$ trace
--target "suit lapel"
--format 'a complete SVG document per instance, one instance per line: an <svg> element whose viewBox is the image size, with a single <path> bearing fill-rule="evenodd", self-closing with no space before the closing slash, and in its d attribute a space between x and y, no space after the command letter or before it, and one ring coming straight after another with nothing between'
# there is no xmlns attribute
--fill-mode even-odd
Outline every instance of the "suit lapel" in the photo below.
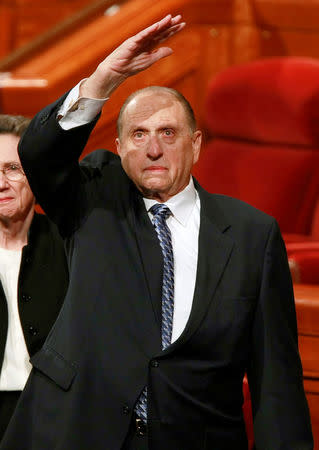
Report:
<svg viewBox="0 0 319 450"><path fill-rule="evenodd" d="M201 203L200 224L197 268L196 281L192 307L190 317L182 334L165 352L173 351L175 347L185 343L197 329L205 315L207 310L213 301L215 291L229 260L233 246L233 241L224 233L230 226L219 207L214 201L212 196L205 191L195 182L195 186L200 196Z"/></svg>
<svg viewBox="0 0 319 450"><path fill-rule="evenodd" d="M189 323L190 329L195 330L199 324L211 303L213 299L216 288L222 276L229 259L232 250L233 244L231 240L220 232L220 230L214 225L206 214L202 212L201 217L201 222L199 238L199 246L197 272L195 288L192 309Z"/></svg>
<svg viewBox="0 0 319 450"><path fill-rule="evenodd" d="M162 254L156 232L148 216L142 197L138 194L137 196L133 194L133 199L134 211L132 215L136 235L136 239L149 294L150 302L153 313L153 320L150 326L154 326L156 323L156 334L159 340L159 346L161 346L161 295L162 287L163 263Z"/></svg>

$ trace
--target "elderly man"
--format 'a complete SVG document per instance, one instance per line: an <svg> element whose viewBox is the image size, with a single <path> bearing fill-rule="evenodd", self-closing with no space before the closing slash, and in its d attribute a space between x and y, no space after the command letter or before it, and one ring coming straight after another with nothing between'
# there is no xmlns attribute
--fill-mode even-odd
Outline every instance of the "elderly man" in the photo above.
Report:
<svg viewBox="0 0 319 450"><path fill-rule="evenodd" d="M190 104L177 92L168 88L149 87L133 94L124 105L119 115L117 147L120 158L106 151L93 152L79 166L78 159L95 123L94 118L109 95L127 78L172 52L166 46L154 51L155 45L184 27L180 17L167 17L127 40L101 63L93 74L68 94L38 114L31 124L20 145L20 155L24 169L41 205L58 226L65 240L70 264L70 285L63 310L41 352L31 359L34 368L22 400L1 448L8 450L88 450L163 450L243 450L248 448L242 412L242 380L247 371L252 395L256 444L259 450L311 450L313 445L308 410L302 383L302 371L298 353L296 323L292 286L284 247L276 220L238 200L205 192L191 176L192 167L199 157L201 138Z"/></svg>
<svg viewBox="0 0 319 450"><path fill-rule="evenodd" d="M0 115L0 362L1 366L0 379L0 439L2 438L17 402L26 382L32 367L29 361L29 355L34 355L41 347L59 311L66 292L68 277L67 264L62 240L55 227L44 215L36 214L34 210L35 199L22 168L17 150L19 139L31 121L21 116Z"/></svg>

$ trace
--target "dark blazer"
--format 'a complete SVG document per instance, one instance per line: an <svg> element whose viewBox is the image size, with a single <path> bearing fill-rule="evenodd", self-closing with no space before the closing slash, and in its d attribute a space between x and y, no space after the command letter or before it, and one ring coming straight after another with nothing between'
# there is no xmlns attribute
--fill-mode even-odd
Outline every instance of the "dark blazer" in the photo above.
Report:
<svg viewBox="0 0 319 450"><path fill-rule="evenodd" d="M248 372L254 412L254 428L257 448L261 450L309 450L313 448L309 414L302 383L302 370L298 353L296 321L291 280L284 245L275 219L236 199L207 193L196 183L201 202L198 267L192 311L183 334L167 350L161 351L160 317L162 258L156 234L146 212L141 196L124 172L117 157L111 153L99 151L90 155L79 169L77 161L94 123L64 132L56 121L56 112L64 97L36 116L20 144L20 157L31 186L44 210L58 225L65 240L70 267L70 285L62 310L42 350L32 358L34 369L1 448L7 450L120 450L126 435L135 403L144 386L148 385L149 450L239 450L248 449L242 412L242 384L244 373Z"/></svg>
<svg viewBox="0 0 319 450"><path fill-rule="evenodd" d="M59 312L66 293L68 282L68 271L63 242L55 225L45 216L41 214L35 214L28 233L28 244L23 247L17 289L17 296L19 316L28 352L30 356L34 355L42 346ZM8 314L7 301L2 285L0 281L0 371L2 367L8 330ZM19 398L19 391L0 396L1 406L0 433L1 438L9 422L15 406Z"/></svg>
<svg viewBox="0 0 319 450"><path fill-rule="evenodd" d="M35 214L31 224L28 236L28 244L23 247L19 274L18 289L18 306L20 319L29 355L34 355L42 346L60 310L66 292L68 281L68 273L66 257L62 240L58 233L56 226L49 221L47 217L41 214ZM1 282L0 283L0 367L2 366L7 334L8 322L8 316L7 303Z"/></svg>

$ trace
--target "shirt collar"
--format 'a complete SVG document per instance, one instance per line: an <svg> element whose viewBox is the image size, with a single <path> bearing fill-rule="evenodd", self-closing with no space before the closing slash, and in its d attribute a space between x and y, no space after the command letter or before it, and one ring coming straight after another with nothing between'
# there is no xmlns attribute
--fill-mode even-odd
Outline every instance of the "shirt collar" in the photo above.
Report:
<svg viewBox="0 0 319 450"><path fill-rule="evenodd" d="M198 195L195 188L192 177L190 177L190 181L188 185L180 192L174 196L169 199L165 204L169 207L175 219L179 221L185 227L189 218L194 208L196 203L196 199ZM154 204L159 203L153 199L143 198L144 203L148 213L150 209Z"/></svg>

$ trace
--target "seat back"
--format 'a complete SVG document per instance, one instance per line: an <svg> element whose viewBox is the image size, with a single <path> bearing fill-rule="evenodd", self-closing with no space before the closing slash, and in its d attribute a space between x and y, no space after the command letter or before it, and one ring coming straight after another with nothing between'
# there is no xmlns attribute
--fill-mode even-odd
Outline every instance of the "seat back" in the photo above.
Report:
<svg viewBox="0 0 319 450"><path fill-rule="evenodd" d="M283 233L312 234L315 213L319 211L317 203L319 191L319 61L308 58L282 57L261 60L229 68L219 74L211 82L208 89L205 115L209 136L198 163L194 167L193 174L208 191L224 194L239 198L274 216L278 221Z"/></svg>

